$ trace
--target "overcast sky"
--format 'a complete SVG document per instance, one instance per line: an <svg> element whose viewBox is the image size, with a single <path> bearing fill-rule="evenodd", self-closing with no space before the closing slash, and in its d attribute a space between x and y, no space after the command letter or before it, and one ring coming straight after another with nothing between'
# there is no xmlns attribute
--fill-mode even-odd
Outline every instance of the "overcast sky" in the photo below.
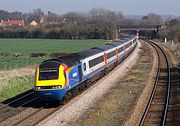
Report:
<svg viewBox="0 0 180 126"><path fill-rule="evenodd" d="M109 9L115 11L122 11L124 15L145 15L151 12L164 15L173 15L180 16L180 0L0 0L0 9L11 11L15 11L30 12L34 9L40 8L44 11L51 11L60 14L62 14L69 11L81 11L86 12L88 11L94 7L103 7L101 8Z"/></svg>

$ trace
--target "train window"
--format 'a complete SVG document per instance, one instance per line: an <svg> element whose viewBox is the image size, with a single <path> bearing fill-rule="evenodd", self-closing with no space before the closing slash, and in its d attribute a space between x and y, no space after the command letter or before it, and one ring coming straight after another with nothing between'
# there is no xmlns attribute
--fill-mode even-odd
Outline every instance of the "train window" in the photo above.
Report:
<svg viewBox="0 0 180 126"><path fill-rule="evenodd" d="M83 63L83 70L86 71L86 63Z"/></svg>
<svg viewBox="0 0 180 126"><path fill-rule="evenodd" d="M123 50L123 47L122 47L118 49L118 53L119 53L123 52L124 48Z"/></svg>
<svg viewBox="0 0 180 126"><path fill-rule="evenodd" d="M99 56L101 57L98 57L94 59L89 61L89 67L91 68L96 65L104 61L104 60L103 56Z"/></svg>
<svg viewBox="0 0 180 126"><path fill-rule="evenodd" d="M107 54L107 59L108 59L116 55L116 51L117 50L113 51Z"/></svg>
<svg viewBox="0 0 180 126"><path fill-rule="evenodd" d="M130 44L131 47L133 41L131 41Z"/></svg>
<svg viewBox="0 0 180 126"><path fill-rule="evenodd" d="M58 69L55 69L51 70L41 70L39 76L39 80L53 80L58 79L59 72Z"/></svg>

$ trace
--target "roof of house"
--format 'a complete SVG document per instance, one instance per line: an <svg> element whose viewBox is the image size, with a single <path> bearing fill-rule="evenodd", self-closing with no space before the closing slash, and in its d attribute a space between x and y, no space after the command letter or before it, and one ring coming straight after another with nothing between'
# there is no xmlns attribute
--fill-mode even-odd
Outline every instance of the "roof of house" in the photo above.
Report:
<svg viewBox="0 0 180 126"><path fill-rule="evenodd" d="M22 20L10 20L9 19L8 24L17 25L23 25L24 23L24 21Z"/></svg>
<svg viewBox="0 0 180 126"><path fill-rule="evenodd" d="M29 24L32 26L37 26L39 24L34 20Z"/></svg>

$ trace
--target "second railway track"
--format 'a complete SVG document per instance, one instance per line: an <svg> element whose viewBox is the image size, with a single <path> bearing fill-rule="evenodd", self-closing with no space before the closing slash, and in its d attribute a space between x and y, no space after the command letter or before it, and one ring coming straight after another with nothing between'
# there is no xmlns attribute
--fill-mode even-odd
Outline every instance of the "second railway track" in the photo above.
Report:
<svg viewBox="0 0 180 126"><path fill-rule="evenodd" d="M28 90L30 91L27 91L21 94L16 96L1 103L0 110L0 123L13 116L25 110L27 108L23 106L28 106L28 104L32 104L30 103L34 101L38 98L36 98L34 93L33 90Z"/></svg>
<svg viewBox="0 0 180 126"><path fill-rule="evenodd" d="M163 48L157 44L151 41L149 41L149 45L150 44L153 46L157 53L158 57L158 67L156 79L148 104L141 120L139 126L147 125L148 126L152 125L154 126L158 125L156 126L162 125L160 126L165 126L166 122L168 108L170 95L171 74L170 72L169 63L166 52L165 52Z"/></svg>

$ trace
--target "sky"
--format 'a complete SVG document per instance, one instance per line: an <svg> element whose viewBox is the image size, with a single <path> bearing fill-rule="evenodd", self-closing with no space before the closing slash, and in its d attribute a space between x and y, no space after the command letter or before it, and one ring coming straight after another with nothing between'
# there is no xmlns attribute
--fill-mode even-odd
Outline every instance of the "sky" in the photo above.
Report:
<svg viewBox="0 0 180 126"><path fill-rule="evenodd" d="M95 7L108 9L114 11L119 11L123 12L124 15L146 15L149 13L154 13L164 15L171 15L180 16L180 0L0 0L0 10L6 10L11 12L13 11L30 12L34 9L40 8L41 9L46 12L51 11L56 13L61 14L71 11L86 12Z"/></svg>

